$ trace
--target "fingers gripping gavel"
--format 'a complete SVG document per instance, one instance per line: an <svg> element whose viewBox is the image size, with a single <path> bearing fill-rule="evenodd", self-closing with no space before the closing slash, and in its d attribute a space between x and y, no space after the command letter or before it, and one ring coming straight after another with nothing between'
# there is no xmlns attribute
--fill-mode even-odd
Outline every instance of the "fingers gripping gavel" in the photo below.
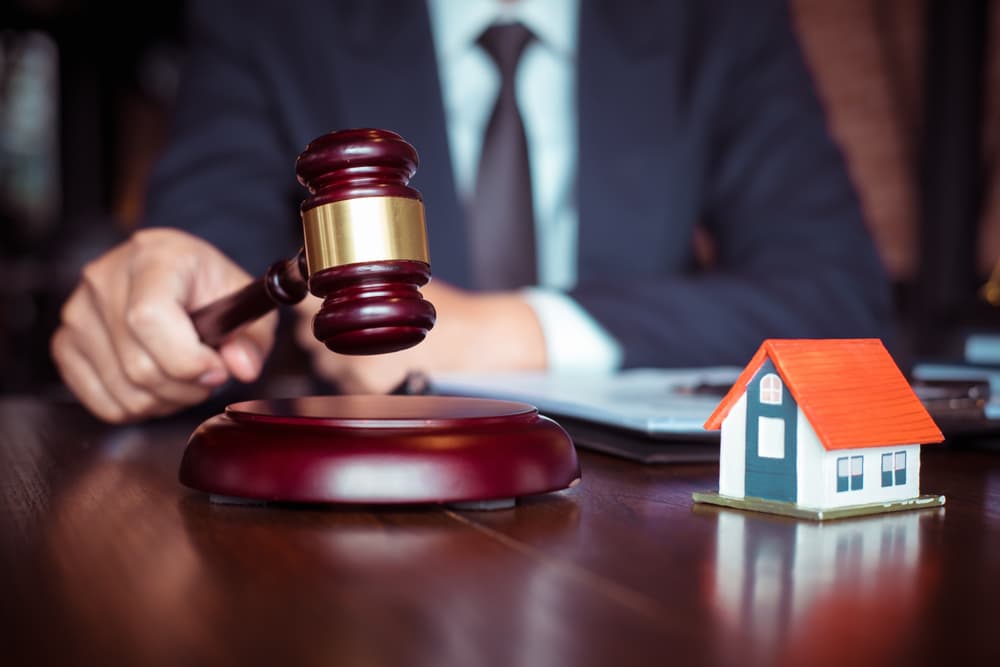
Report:
<svg viewBox="0 0 1000 667"><path fill-rule="evenodd" d="M296 304L310 292L324 300L313 322L313 334L332 351L345 354L379 354L402 350L421 342L434 324L436 315L433 305L424 299L419 290L431 278L421 193L407 185L419 162L414 148L394 132L376 129L356 129L330 133L311 142L296 160L297 180L311 193L300 205L305 245L294 258L273 264L263 278L192 313L192 320L203 342L217 347L233 330L263 315L279 304Z"/></svg>

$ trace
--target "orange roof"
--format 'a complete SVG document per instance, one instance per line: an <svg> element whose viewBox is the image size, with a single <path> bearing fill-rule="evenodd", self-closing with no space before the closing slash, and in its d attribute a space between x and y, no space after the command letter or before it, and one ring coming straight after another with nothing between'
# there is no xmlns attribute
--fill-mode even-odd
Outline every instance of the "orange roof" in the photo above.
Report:
<svg viewBox="0 0 1000 667"><path fill-rule="evenodd" d="M723 421L765 359L770 358L786 386L809 421L824 447L828 450L941 442L944 437L879 339L770 339L765 341L704 425L709 430L719 429Z"/></svg>

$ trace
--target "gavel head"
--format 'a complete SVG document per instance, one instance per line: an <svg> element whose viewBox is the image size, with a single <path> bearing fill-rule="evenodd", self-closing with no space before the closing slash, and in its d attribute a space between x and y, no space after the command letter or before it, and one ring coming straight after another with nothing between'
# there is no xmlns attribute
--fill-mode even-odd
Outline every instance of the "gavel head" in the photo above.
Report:
<svg viewBox="0 0 1000 667"><path fill-rule="evenodd" d="M311 192L301 205L309 291L325 300L313 321L313 334L332 351L348 354L379 354L405 349L422 341L434 324L436 315L433 305L425 300L418 289L430 280L429 256L421 195L408 184L419 162L414 148L394 132L375 129L354 129L329 133L311 142L296 160L297 180Z"/></svg>

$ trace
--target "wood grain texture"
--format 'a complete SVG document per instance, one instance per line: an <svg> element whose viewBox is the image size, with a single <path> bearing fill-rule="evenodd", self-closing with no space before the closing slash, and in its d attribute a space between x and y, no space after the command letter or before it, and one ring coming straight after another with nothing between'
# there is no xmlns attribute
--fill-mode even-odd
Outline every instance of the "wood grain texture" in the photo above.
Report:
<svg viewBox="0 0 1000 667"><path fill-rule="evenodd" d="M997 664L996 620L1000 614L1000 451L984 452L945 446L926 451L922 479L927 490L948 495L946 509L821 524L691 505L691 491L715 488L716 465L649 466L582 452L583 484L572 490L527 499L511 510L482 513L447 510L214 505L176 482L177 467L195 418L116 428L102 426L74 407L29 400L0 400L0 618L5 664L200 665L606 665Z"/></svg>

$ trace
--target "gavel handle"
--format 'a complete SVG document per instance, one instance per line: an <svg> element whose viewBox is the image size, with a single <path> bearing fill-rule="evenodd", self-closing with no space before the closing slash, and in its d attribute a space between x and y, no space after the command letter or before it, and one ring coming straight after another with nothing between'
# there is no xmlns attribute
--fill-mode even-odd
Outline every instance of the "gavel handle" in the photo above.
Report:
<svg viewBox="0 0 1000 667"><path fill-rule="evenodd" d="M279 305L285 304L292 305L301 301L308 292L305 253L301 250L291 259L277 262L268 269L264 277L195 311L190 315L195 328L203 342L213 347L220 346L227 336L241 326L261 317Z"/></svg>

